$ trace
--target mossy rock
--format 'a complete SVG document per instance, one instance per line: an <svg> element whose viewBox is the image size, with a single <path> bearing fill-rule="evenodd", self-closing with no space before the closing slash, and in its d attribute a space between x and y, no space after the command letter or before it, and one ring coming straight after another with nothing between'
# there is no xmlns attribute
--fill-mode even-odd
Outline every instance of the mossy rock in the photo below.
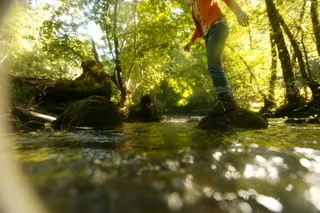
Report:
<svg viewBox="0 0 320 213"><path fill-rule="evenodd" d="M161 119L157 111L157 110L156 106L143 107L135 106L130 106L128 116L126 120L128 122L160 122L161 120Z"/></svg>
<svg viewBox="0 0 320 213"><path fill-rule="evenodd" d="M149 95L145 95L141 97L140 101L140 105L134 105L129 107L128 117L127 117L126 121L129 122L160 122L161 120L160 116L157 109L157 106L154 105L154 102L151 96Z"/></svg>
<svg viewBox="0 0 320 213"><path fill-rule="evenodd" d="M122 123L120 115L115 105L104 96L91 96L86 99L77 102L70 106L66 111L61 114L57 120L53 122L54 128L57 129L75 129L83 127L89 127L95 129L112 129L117 128L122 126Z"/></svg>
<svg viewBox="0 0 320 213"><path fill-rule="evenodd" d="M221 130L219 131L234 129L263 129L268 127L268 123L266 119L256 113L253 112L245 109L240 108L223 114L215 115L210 115L210 114L201 119L199 123L199 128L203 129L212 130Z"/></svg>

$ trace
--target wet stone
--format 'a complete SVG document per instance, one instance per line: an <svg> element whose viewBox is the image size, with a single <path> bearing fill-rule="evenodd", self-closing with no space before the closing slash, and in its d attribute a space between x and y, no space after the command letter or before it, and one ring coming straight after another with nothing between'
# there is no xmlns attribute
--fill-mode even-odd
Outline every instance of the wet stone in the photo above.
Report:
<svg viewBox="0 0 320 213"><path fill-rule="evenodd" d="M21 131L34 131L42 129L45 127L45 123L38 121L31 120L23 124L20 128Z"/></svg>
<svg viewBox="0 0 320 213"><path fill-rule="evenodd" d="M311 117L307 118L288 118L285 122L285 123L290 124L308 124L306 123L313 124L319 124L320 122L320 117L316 115L316 116Z"/></svg>
<svg viewBox="0 0 320 213"><path fill-rule="evenodd" d="M298 124L305 123L306 121L306 119L302 118L290 118L286 120L285 123Z"/></svg>
<svg viewBox="0 0 320 213"><path fill-rule="evenodd" d="M256 113L253 112L245 109L240 108L223 114L216 114L214 115L210 114L201 119L199 123L199 127L202 129L220 130L241 129L263 129L268 127L268 121L264 118Z"/></svg>
<svg viewBox="0 0 320 213"><path fill-rule="evenodd" d="M72 105L63 113L60 116L53 124L56 129L75 129L83 127L89 127L95 129L112 129L123 126L120 115L115 105L105 97L101 96L91 96L86 99L79 101Z"/></svg>

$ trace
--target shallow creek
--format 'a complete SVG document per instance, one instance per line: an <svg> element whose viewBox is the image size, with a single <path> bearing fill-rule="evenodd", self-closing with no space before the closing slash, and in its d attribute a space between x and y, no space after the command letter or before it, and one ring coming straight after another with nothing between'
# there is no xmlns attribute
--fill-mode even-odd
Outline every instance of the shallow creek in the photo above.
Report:
<svg viewBox="0 0 320 213"><path fill-rule="evenodd" d="M320 125L285 125L282 120L269 120L269 128L264 130L235 131L224 133L200 130L195 122L185 122L173 119L160 123L125 123L122 129L111 131L99 131L85 130L74 132L53 132L19 133L15 135L16 147L15 145L16 157L21 163L30 181L50 211L54 213L165 213L169 212L188 213L204 213L237 212L252 213L265 212L315 213L320 211Z"/></svg>

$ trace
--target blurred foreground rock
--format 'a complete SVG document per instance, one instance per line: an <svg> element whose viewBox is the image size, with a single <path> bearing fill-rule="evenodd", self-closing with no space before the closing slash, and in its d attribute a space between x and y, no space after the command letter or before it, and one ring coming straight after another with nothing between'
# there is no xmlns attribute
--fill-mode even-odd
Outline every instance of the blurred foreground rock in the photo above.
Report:
<svg viewBox="0 0 320 213"><path fill-rule="evenodd" d="M215 115L210 115L210 114L201 119L199 123L199 128L203 129L212 130L219 130L242 129L261 129L266 128L268 127L268 123L266 119L255 113L251 111L244 109L240 108L223 114Z"/></svg>
<svg viewBox="0 0 320 213"><path fill-rule="evenodd" d="M66 129L70 130L79 128L83 127L87 127L95 129L113 129L122 126L121 118L117 108L110 100L103 96L90 96L90 97L72 104L68 109L59 116L57 120L53 122L54 128L57 129Z"/></svg>

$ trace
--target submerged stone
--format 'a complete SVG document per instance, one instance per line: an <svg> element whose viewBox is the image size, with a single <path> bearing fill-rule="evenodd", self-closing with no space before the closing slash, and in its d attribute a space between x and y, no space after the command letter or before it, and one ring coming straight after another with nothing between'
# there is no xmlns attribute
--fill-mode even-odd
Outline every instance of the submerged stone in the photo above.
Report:
<svg viewBox="0 0 320 213"><path fill-rule="evenodd" d="M261 129L266 128L268 127L268 123L266 119L254 112L244 109L240 108L223 114L210 114L201 119L199 123L199 127L202 129L219 130L242 129Z"/></svg>
<svg viewBox="0 0 320 213"><path fill-rule="evenodd" d="M285 123L296 124L298 124L305 123L307 120L303 118L290 118L286 120Z"/></svg>
<svg viewBox="0 0 320 213"><path fill-rule="evenodd" d="M320 117L316 115L308 118L288 118L285 122L285 123L290 124L320 124Z"/></svg>
<svg viewBox="0 0 320 213"><path fill-rule="evenodd" d="M36 131L42 129L44 129L45 125L45 123L39 121L31 120L27 122L22 125L19 129L20 130L24 132Z"/></svg>
<svg viewBox="0 0 320 213"><path fill-rule="evenodd" d="M315 124L320 124L320 118L317 114L316 117L314 117L307 119L306 123Z"/></svg>
<svg viewBox="0 0 320 213"><path fill-rule="evenodd" d="M79 101L72 105L64 112L60 116L57 120L53 122L55 129L73 129L81 127L90 127L94 129L112 129L123 126L120 115L115 105L109 100L103 96L91 96L86 99Z"/></svg>

